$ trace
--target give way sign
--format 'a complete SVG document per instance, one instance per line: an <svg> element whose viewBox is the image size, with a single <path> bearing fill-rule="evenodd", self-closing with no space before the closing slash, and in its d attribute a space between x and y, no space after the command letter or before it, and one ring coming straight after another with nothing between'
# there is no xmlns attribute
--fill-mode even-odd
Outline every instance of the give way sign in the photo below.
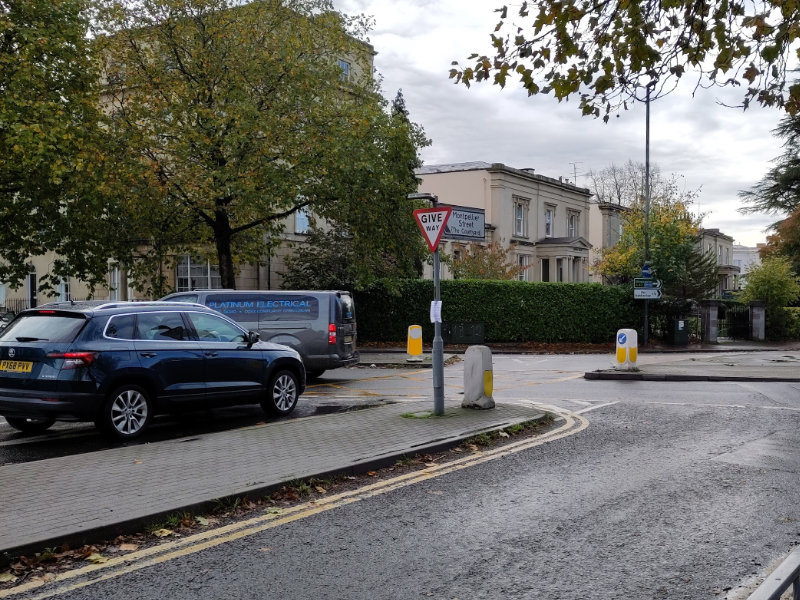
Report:
<svg viewBox="0 0 800 600"><path fill-rule="evenodd" d="M423 209L417 209L413 211L418 225L426 241L431 252L435 252L438 245L444 232L446 224L452 212L452 207L447 206L445 207L439 207Z"/></svg>

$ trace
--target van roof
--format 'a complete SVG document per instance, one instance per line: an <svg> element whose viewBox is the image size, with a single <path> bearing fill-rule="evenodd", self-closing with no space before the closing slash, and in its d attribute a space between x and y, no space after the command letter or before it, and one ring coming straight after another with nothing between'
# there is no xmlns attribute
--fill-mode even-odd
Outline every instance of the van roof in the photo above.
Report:
<svg viewBox="0 0 800 600"><path fill-rule="evenodd" d="M223 289L195 289L187 292L178 292L176 293L187 294L194 292L215 293L223 292L240 293L250 294L248 293L264 293L287 294L293 294L302 293L306 294L321 293L326 293L345 294L352 295L351 291L343 290L245 290Z"/></svg>

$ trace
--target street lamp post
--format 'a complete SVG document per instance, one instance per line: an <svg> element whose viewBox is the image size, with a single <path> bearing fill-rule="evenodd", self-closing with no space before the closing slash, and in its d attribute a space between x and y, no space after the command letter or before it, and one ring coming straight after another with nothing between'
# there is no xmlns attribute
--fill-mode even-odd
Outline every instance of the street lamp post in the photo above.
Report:
<svg viewBox="0 0 800 600"><path fill-rule="evenodd" d="M650 95L651 89L655 86L655 82L651 81L646 87L646 137L645 160L645 229L644 233L645 249L645 257L644 264L649 268L650 263L649 248L649 230L650 196L651 192L650 187ZM649 299L644 299L644 315L643 346L647 347L649 335L649 320L648 309Z"/></svg>

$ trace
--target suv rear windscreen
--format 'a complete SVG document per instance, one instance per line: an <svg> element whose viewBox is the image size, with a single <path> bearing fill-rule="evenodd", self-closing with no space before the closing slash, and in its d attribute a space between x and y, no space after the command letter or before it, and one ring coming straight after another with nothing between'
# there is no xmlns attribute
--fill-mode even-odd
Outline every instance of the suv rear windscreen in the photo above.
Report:
<svg viewBox="0 0 800 600"><path fill-rule="evenodd" d="M86 321L82 315L77 315L50 313L46 314L36 313L22 314L11 324L0 333L0 341L35 341L70 342L74 340Z"/></svg>
<svg viewBox="0 0 800 600"><path fill-rule="evenodd" d="M292 321L315 320L319 317L319 302L316 297L299 294L295 295L247 294L226 294L222 295L209 295L204 303L209 307L221 313L238 322L247 323L258 321Z"/></svg>

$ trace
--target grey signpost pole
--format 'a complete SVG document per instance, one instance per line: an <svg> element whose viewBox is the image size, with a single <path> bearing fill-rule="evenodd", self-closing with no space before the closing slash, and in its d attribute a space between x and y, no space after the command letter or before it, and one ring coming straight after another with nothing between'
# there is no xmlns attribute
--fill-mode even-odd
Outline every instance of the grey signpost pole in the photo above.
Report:
<svg viewBox="0 0 800 600"><path fill-rule="evenodd" d="M432 352L433 385L434 405L434 415L440 416L444 414L443 351L443 339L441 333L441 322L437 318L434 323L434 336ZM440 300L440 261L438 245L433 253L434 285L434 301L438 303ZM436 207L436 201L434 198L432 206Z"/></svg>
<svg viewBox="0 0 800 600"><path fill-rule="evenodd" d="M439 319L434 319L434 336L432 352L432 366L434 405L433 415L442 416L444 412L443 342L441 331L441 323ZM437 244L433 252L434 302L440 302L440 258ZM408 194L409 199L423 200L430 201L434 209L438 206L438 199L436 195L424 193Z"/></svg>

